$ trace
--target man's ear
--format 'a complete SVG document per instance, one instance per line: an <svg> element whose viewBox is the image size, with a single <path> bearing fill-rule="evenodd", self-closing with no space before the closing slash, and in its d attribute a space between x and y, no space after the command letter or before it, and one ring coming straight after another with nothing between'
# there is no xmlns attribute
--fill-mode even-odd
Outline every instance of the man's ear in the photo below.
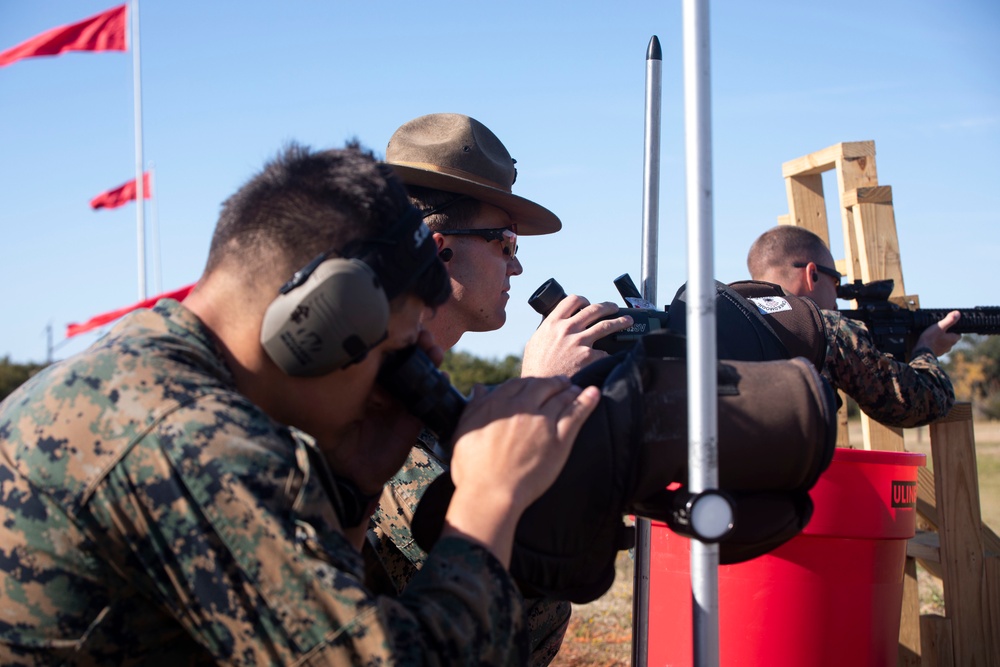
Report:
<svg viewBox="0 0 1000 667"><path fill-rule="evenodd" d="M806 282L807 287L810 292L814 291L819 278L817 266L814 262L810 262L805 266Z"/></svg>
<svg viewBox="0 0 1000 667"><path fill-rule="evenodd" d="M450 261L454 254L450 248L444 248L444 236L439 233L434 233L433 235L438 251L438 256L446 265Z"/></svg>

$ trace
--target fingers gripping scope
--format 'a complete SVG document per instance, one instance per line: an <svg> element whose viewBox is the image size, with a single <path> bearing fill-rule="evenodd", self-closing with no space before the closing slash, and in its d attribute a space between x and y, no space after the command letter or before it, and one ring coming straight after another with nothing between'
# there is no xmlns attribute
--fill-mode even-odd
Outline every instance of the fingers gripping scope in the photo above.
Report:
<svg viewBox="0 0 1000 667"><path fill-rule="evenodd" d="M629 328L601 338L594 343L593 348L612 354L627 350L642 336L666 328L668 317L667 312L658 310L642 298L628 274L624 274L613 281L621 294L630 307L626 309L621 309L615 314L600 319L611 319L626 315L632 317L633 323ZM548 316L558 303L567 296L563 288L554 278L550 278L541 285L528 300L529 305L544 318Z"/></svg>

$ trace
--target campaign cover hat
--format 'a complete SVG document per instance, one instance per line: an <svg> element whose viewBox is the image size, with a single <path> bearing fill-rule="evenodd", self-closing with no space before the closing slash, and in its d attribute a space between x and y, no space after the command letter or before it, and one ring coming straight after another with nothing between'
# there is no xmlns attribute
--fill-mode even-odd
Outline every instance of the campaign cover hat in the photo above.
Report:
<svg viewBox="0 0 1000 667"><path fill-rule="evenodd" d="M385 160L405 184L430 188L466 195L505 210L517 225L517 235L538 235L556 232L561 228L561 221L551 211L529 200L511 193L516 176L515 161L494 133L479 121L461 114L437 113L416 118L399 127L389 140Z"/></svg>

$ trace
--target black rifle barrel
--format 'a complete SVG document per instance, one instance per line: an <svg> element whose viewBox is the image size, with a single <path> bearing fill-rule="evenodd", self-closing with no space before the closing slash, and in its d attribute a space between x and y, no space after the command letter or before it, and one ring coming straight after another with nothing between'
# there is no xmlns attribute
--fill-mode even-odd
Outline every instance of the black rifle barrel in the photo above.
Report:
<svg viewBox="0 0 1000 667"><path fill-rule="evenodd" d="M943 319L954 310L958 310L961 316L958 322L949 328L950 332L965 334L1000 335L1000 306L980 306L975 308L937 309L919 309L912 311L902 308L887 311L880 308L863 308L856 310L846 310L840 311L843 316L872 325L889 322L901 325L911 332L918 333Z"/></svg>
<svg viewBox="0 0 1000 667"><path fill-rule="evenodd" d="M919 309L913 312L915 328L921 331L933 324L943 319L953 310L958 310L961 316L958 322L949 328L950 332L962 334L966 333L975 334L995 335L1000 334L1000 306L980 306L980 307L960 309Z"/></svg>

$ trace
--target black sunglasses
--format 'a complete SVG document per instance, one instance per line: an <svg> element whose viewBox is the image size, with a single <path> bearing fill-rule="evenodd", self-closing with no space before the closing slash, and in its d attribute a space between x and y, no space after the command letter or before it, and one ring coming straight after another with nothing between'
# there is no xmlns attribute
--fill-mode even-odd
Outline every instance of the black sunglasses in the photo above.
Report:
<svg viewBox="0 0 1000 667"><path fill-rule="evenodd" d="M434 232L445 236L452 235L479 236L489 241L499 241L504 255L508 257L515 257L517 250L517 234L511 226L504 228L476 229L464 229L442 230Z"/></svg>
<svg viewBox="0 0 1000 667"><path fill-rule="evenodd" d="M817 264L815 269L819 272L834 278L838 285L842 282L843 275L834 269ZM808 266L808 263L802 262L796 262L791 265L795 268L804 268Z"/></svg>

